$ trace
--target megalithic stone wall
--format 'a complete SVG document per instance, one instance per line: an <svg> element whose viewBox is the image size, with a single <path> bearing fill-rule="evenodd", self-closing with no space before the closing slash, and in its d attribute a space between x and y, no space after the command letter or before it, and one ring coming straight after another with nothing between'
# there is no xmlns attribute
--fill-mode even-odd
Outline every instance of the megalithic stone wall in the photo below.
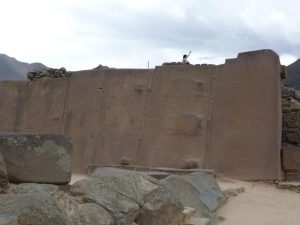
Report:
<svg viewBox="0 0 300 225"><path fill-rule="evenodd" d="M0 82L0 132L13 132L62 133L71 137L74 148L73 172L85 172L88 164L102 164L107 165L124 163L133 165L184 168L198 167L214 169L218 172L238 178L247 179L278 179L280 175L280 148L281 126L280 87L280 64L278 55L269 49L239 54L237 59L227 60L225 64L220 66L206 65L197 66L181 65L160 66L153 70L139 69L119 69L91 70L74 72L71 77L55 79L40 79L30 82Z"/></svg>
<svg viewBox="0 0 300 225"><path fill-rule="evenodd" d="M207 149L207 167L211 167L220 172L232 177L249 179L253 180L260 179L274 179L280 177L281 119L282 115L281 106L280 64L278 55L268 49L263 51L259 51L240 53L236 59L226 60L226 64L216 67L213 73L213 89L212 93L213 103L211 117L211 137L209 146Z"/></svg>

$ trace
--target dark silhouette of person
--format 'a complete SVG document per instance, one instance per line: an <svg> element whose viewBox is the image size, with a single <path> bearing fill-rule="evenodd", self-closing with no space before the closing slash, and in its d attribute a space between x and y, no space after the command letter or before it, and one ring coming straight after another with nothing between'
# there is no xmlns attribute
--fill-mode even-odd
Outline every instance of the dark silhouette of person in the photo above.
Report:
<svg viewBox="0 0 300 225"><path fill-rule="evenodd" d="M189 60L187 60L191 53L191 50L188 55L184 54L183 56L182 63L185 64L191 64L187 61Z"/></svg>

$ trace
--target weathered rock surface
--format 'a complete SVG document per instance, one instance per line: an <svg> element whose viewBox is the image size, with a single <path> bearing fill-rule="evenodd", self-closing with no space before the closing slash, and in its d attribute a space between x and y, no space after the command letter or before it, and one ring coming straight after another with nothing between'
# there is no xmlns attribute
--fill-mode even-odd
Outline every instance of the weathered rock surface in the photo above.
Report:
<svg viewBox="0 0 300 225"><path fill-rule="evenodd" d="M7 173L9 181L17 183L22 183L26 182L35 183L45 183L62 184L70 182L71 177L72 151L72 145L70 141L66 136L53 134L42 134L38 135L32 134L0 134L0 152L2 153L6 166Z"/></svg>
<svg viewBox="0 0 300 225"><path fill-rule="evenodd" d="M58 202L59 206L63 209L64 209L65 213L69 220L70 224L83 225L115 225L114 220L110 214L102 207L97 204L93 203L86 203L80 198L76 198L66 193L62 192L58 192L53 196Z"/></svg>
<svg viewBox="0 0 300 225"><path fill-rule="evenodd" d="M47 194L41 193L38 194L28 193L26 194L4 194L0 195L0 224L19 225L29 225L27 224L42 225L46 224L49 225L65 225L69 224L67 216L57 203L58 202Z"/></svg>
<svg viewBox="0 0 300 225"><path fill-rule="evenodd" d="M195 209L195 216L200 217L209 217L209 210L207 206L203 203L199 196L200 195L198 191L189 181L184 178L184 176L174 175L172 175L160 181L163 186L170 192L171 192L181 201L184 206L190 207Z"/></svg>
<svg viewBox="0 0 300 225"><path fill-rule="evenodd" d="M210 212L213 212L221 205L226 202L226 199L219 186L213 177L213 176L209 175L205 173L197 172L183 176L188 181L196 188L199 193L199 197L203 203L207 206Z"/></svg>
<svg viewBox="0 0 300 225"><path fill-rule="evenodd" d="M47 194L52 196L54 194L59 191L59 186L50 184L46 184L28 183L24 183L16 185L11 185L9 192L15 194L29 194L27 193L34 194L41 194L39 193Z"/></svg>
<svg viewBox="0 0 300 225"><path fill-rule="evenodd" d="M39 198L41 195L41 200L50 201L50 207L57 208L55 209L61 213L59 215L64 217L66 224L75 225L114 225L114 220L106 210L100 206L96 204L92 203L87 203L81 198L77 198L69 194L59 190L59 186L55 185L47 184L25 183L17 185L11 185L8 191L10 194L4 195L9 197L2 199L3 205L7 202L10 204L10 201L15 201L14 205L18 203L16 202L21 202L21 209L17 208L16 214L13 214L10 210L6 210L0 211L0 223L7 218L12 218L10 221L13 225L15 220L13 219L15 215L18 217L23 215L22 201L26 200L24 207L30 208L34 208L36 203L36 198ZM42 218L49 212L49 209L44 207L38 212L44 224L48 224L47 222L47 218ZM27 196L34 196L34 198L26 197ZM30 216L32 215L27 213L26 216ZM37 224L35 223L29 223L32 224Z"/></svg>
<svg viewBox="0 0 300 225"><path fill-rule="evenodd" d="M159 182L155 179L133 171L127 171L111 168L99 168L92 174L92 178L76 182L71 189L71 194L83 197L86 201L95 203L106 209L113 217L118 225L126 225L136 221L140 225L177 225L181 222L183 207L177 198L160 186Z"/></svg>
<svg viewBox="0 0 300 225"><path fill-rule="evenodd" d="M182 176L174 175L168 177L160 181L163 186L169 191L174 193L177 197L182 202L184 206L191 207L195 209L195 216L200 217L205 217L210 218L215 217L214 213L218 207L226 201L226 199L220 188L215 180L212 175L200 172L197 172Z"/></svg>

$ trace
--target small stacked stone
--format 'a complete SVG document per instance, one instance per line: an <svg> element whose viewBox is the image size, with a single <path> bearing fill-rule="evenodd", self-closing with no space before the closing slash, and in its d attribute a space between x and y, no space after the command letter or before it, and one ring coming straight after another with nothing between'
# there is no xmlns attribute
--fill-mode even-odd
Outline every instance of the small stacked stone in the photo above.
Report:
<svg viewBox="0 0 300 225"><path fill-rule="evenodd" d="M27 78L32 81L35 80L43 78L64 78L68 77L72 75L70 71L69 73L63 66L62 68L58 69L49 68L40 70L38 71L31 71L27 73Z"/></svg>
<svg viewBox="0 0 300 225"><path fill-rule="evenodd" d="M189 64L184 64L181 62L166 62L161 65L165 66L176 65L191 65Z"/></svg>
<svg viewBox="0 0 300 225"><path fill-rule="evenodd" d="M288 143L300 146L300 91L298 91L294 89L282 86L282 142L284 143Z"/></svg>
<svg viewBox="0 0 300 225"><path fill-rule="evenodd" d="M96 70L106 70L111 69L107 66L106 66L99 64L98 66L93 69Z"/></svg>

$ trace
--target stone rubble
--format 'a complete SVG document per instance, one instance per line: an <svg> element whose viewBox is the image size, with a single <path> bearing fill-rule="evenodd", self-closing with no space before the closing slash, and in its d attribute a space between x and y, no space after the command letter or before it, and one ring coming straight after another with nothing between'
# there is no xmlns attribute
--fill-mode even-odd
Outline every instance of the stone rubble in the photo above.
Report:
<svg viewBox="0 0 300 225"><path fill-rule="evenodd" d="M27 78L32 81L37 80L43 78L64 78L69 77L73 74L72 73L67 71L63 66L62 68L58 69L50 68L44 69L37 71L29 71L27 74Z"/></svg>

